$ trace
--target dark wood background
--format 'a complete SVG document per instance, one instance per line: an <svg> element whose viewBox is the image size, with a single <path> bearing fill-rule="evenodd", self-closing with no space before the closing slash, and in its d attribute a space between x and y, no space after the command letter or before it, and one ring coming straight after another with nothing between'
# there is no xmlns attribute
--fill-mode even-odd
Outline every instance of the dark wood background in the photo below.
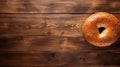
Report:
<svg viewBox="0 0 120 67"><path fill-rule="evenodd" d="M120 39L119 37L118 41L111 46L102 48L97 47L93 46L87 42L84 38L82 34L81 27L82 24L87 17L96 12L103 11L111 13L118 17L120 20L120 0L0 0L0 66L40 66L55 67L53 66L60 67L120 67Z"/></svg>

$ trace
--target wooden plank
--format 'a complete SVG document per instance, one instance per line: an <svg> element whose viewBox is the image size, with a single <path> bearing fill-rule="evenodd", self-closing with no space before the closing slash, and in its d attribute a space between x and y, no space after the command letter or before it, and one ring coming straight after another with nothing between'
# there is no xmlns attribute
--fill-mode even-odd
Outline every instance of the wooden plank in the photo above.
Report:
<svg viewBox="0 0 120 67"><path fill-rule="evenodd" d="M89 64L91 65L87 64L89 65L77 64L70 64L66 65L58 66L59 67L119 67L120 65L93 65Z"/></svg>
<svg viewBox="0 0 120 67"><path fill-rule="evenodd" d="M120 7L119 9L120 3L120 1L118 0L94 0L90 1L92 0L85 0L87 1L81 0L44 0L46 1L42 0L33 0L35 1L31 0L0 0L0 13L91 13L95 12L102 11L113 13L120 13Z"/></svg>
<svg viewBox="0 0 120 67"><path fill-rule="evenodd" d="M6 36L8 37L0 37L0 52L3 52L1 53L6 52L10 53L13 52L37 52L46 51L57 52L68 51L72 52L75 51L79 52L77 51L84 51L82 52L87 51L109 51L115 53L119 53L120 51L120 46L119 48L120 40L120 39L115 43L111 46L102 48L96 47L90 44L85 40L83 36L77 37L73 37L57 36L13 36L15 37L11 36Z"/></svg>
<svg viewBox="0 0 120 67"><path fill-rule="evenodd" d="M26 52L28 53L0 53L0 66L62 66L60 67L64 66L63 67L68 65L68 66L69 67L69 65L78 65L76 64L87 65L120 65L120 61L119 63L120 57L120 53L114 53L103 51L104 52L99 51L101 52L97 51L93 51L95 52L47 52L31 53Z"/></svg>
<svg viewBox="0 0 120 67"><path fill-rule="evenodd" d="M73 37L82 36L82 34L81 27L83 23L89 15L92 15L90 14L0 14L0 36L16 36L20 35L20 36L24 35L22 36L28 35L26 36L35 35L46 35L61 36L66 36ZM120 14L113 14L118 17L119 20L120 18Z"/></svg>
<svg viewBox="0 0 120 67"><path fill-rule="evenodd" d="M84 20L90 15L88 14L73 15L65 14L61 14L63 15L59 14L52 15L46 14L48 15L34 14L1 14L0 17L0 33L1 37L3 35L11 35L9 36L16 35L51 35L62 36L60 35L65 36L81 36L81 29L79 28Z"/></svg>
<svg viewBox="0 0 120 67"><path fill-rule="evenodd" d="M94 47L87 43L85 39L83 37L81 29L82 24L84 21L90 14L53 14L55 15L47 14L1 14L0 17L0 40L1 45L0 49L1 53L3 51L7 52L8 51L62 51L60 50L71 51L88 50L98 50L100 49L95 47ZM114 45L107 48L100 48L102 50L113 50L115 49L118 53L119 49L118 45L120 44L119 39ZM119 18L120 18L120 15L118 14L114 14Z"/></svg>

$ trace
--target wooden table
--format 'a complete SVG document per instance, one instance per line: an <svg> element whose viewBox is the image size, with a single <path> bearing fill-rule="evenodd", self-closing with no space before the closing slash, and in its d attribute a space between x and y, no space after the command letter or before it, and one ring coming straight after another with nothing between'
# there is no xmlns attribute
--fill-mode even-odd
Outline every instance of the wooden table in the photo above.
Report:
<svg viewBox="0 0 120 67"><path fill-rule="evenodd" d="M57 67L120 67L120 39L119 37L118 41L111 46L102 48L97 47L93 46L90 44L85 40L81 30L81 26L87 17L96 12L103 11L111 13L118 17L120 20L120 0L0 0L0 66L39 66L44 67L42 66L52 67L56 66Z"/></svg>

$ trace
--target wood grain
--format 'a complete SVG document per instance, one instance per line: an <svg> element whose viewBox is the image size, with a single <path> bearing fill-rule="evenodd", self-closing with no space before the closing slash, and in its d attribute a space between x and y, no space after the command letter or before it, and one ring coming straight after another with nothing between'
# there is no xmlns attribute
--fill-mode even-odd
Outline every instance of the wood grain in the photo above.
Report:
<svg viewBox="0 0 120 67"><path fill-rule="evenodd" d="M46 36L50 35L55 36L53 35L58 36L66 36L73 37L82 36L82 34L81 27L83 23L90 14L1 14L0 17L0 36L16 36L20 35L21 37L21 35L25 36L26 34L26 36L35 35L33 36L38 35ZM120 18L120 14L113 14L118 17L119 20Z"/></svg>
<svg viewBox="0 0 120 67"><path fill-rule="evenodd" d="M73 15L65 14L61 15L57 14L56 15L52 15L46 14L48 15L34 14L31 15L27 14L1 14L0 19L1 19L0 22L1 22L0 25L1 23L0 28L0 32L1 36L4 35L12 35L10 36L15 35L49 35L64 36L80 36L81 34L81 27L80 27L85 18L89 16L88 14L78 15Z"/></svg>
<svg viewBox="0 0 120 67"><path fill-rule="evenodd" d="M82 35L81 26L84 21L90 14L44 14L0 14L0 60L0 66L54 66L61 67L72 66L89 65L94 65L92 66L98 65L98 66L99 67L99 65L117 65L118 67L120 63L118 62L120 59L120 47L119 49L120 40L119 40L111 46L103 48L100 48L93 46L86 41ZM120 15L118 14L114 14L119 18L120 18Z"/></svg>
<svg viewBox="0 0 120 67"><path fill-rule="evenodd" d="M81 64L82 65L98 65L102 64L107 65L119 65L120 63L120 62L117 62L120 60L119 56L120 58L120 53L116 53L106 52L105 51L101 52L97 51L91 52L48 52L50 51L46 52L32 53L0 53L0 61L1 61L0 65L5 66L58 66L56 67L61 66L65 66L66 64L66 66L70 64L73 65Z"/></svg>
<svg viewBox="0 0 120 67"><path fill-rule="evenodd" d="M120 37L117 41L117 42L112 45L108 47L101 48L93 46L90 44L85 40L81 30L81 27L83 23L91 14L96 12L103 11L111 13L118 17L119 20L120 18L120 10L119 5L120 7L120 1L118 0L0 0L0 66L14 66L18 67L19 66L26 66L55 67L120 67L120 61L119 63L120 57L120 46L119 48L120 42Z"/></svg>
<svg viewBox="0 0 120 67"><path fill-rule="evenodd" d="M73 37L57 36L9 36L5 37L0 37L0 52L23 52L21 51L26 52L26 51L30 52L34 52L47 51L55 52L64 51L70 51L70 52L74 51L78 52L81 51L85 52L83 51L109 51L115 53L120 53L120 49L119 44L120 44L120 40L119 40L111 46L105 48L101 48L93 46L86 41L83 36L77 37Z"/></svg>
<svg viewBox="0 0 120 67"><path fill-rule="evenodd" d="M120 1L118 0L94 0L90 1L92 0L85 0L87 1L81 0L44 0L46 1L42 0L33 0L35 1L31 0L1 0L0 3L0 13L92 13L100 11L110 12L111 13L120 13L120 7L119 9L120 3Z"/></svg>
<svg viewBox="0 0 120 67"><path fill-rule="evenodd" d="M32 52L48 51L54 52L67 51L71 52L74 51L78 51L76 52L81 51L109 51L114 53L118 53L120 52L119 49L120 51L119 43L120 45L120 40L119 40L111 46L103 48L101 48L93 46L86 41L83 36L77 37L73 37L57 36L13 36L15 37L11 36L6 36L8 37L0 37L0 52L9 52L7 53L14 52L27 52L25 51Z"/></svg>

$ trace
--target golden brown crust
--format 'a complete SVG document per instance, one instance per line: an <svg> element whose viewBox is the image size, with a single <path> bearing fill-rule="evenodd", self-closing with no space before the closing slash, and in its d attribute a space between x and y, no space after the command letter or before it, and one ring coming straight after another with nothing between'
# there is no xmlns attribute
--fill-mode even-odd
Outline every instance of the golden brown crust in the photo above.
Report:
<svg viewBox="0 0 120 67"><path fill-rule="evenodd" d="M103 47L108 46L116 42L116 41L119 37L120 24L118 19L114 16L111 14L104 12L100 12L96 13L92 15L86 19L82 26L82 30L85 38L88 42L94 45L99 47ZM106 29L100 34L98 30L99 27L105 27Z"/></svg>

